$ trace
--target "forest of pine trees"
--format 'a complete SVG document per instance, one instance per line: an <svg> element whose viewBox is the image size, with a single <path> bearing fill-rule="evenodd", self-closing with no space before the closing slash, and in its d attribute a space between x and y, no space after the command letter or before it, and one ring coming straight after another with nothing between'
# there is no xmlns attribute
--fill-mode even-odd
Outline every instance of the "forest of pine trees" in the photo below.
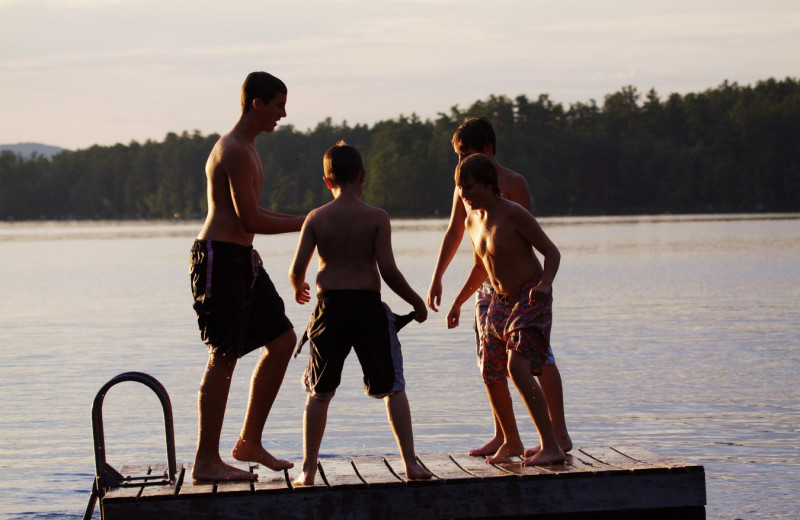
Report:
<svg viewBox="0 0 800 520"><path fill-rule="evenodd" d="M329 119L302 133L287 125L256 139L266 175L261 205L280 212L300 214L331 199L321 178L323 152L342 138L362 151L367 172L364 201L385 208L392 217L447 217L452 200L453 173L457 158L449 144L453 132L466 116L486 116L497 133L499 163L525 175L534 196L534 212L539 216L687 213L776 212L800 211L800 83L793 78L764 80L750 87L727 82L705 92L661 97L653 89L645 94L630 86L608 95L600 106L593 100L564 107L543 94L533 101L522 94L514 99L493 95L463 110L456 106L428 121L414 115L378 122L371 126L336 124ZM178 219L204 217L206 208L204 164L217 136L185 132L168 134L162 142L128 143L63 152L50 159L40 156L26 158L8 151L0 153L0 220L57 219Z"/></svg>

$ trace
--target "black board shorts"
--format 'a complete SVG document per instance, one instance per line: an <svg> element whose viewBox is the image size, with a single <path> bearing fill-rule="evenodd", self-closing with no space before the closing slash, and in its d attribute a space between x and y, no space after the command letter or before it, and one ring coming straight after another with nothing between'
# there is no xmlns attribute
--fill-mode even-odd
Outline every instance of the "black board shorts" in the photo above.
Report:
<svg viewBox="0 0 800 520"><path fill-rule="evenodd" d="M312 396L321 400L328 400L339 386L344 362L352 347L355 351L361 365L364 379L365 391L371 397L380 398L404 390L405 384L403 375L402 358L394 315L386 304L381 301L380 292L365 290L333 290L320 293L308 327L308 335L311 345L308 364L303 377L304 388Z"/></svg>
<svg viewBox="0 0 800 520"><path fill-rule="evenodd" d="M285 314L284 303L262 265L260 257L253 247L218 241L195 240L191 250L189 272L194 300L194 307L202 339L212 353L230 354L240 357L268 343L294 327Z"/></svg>

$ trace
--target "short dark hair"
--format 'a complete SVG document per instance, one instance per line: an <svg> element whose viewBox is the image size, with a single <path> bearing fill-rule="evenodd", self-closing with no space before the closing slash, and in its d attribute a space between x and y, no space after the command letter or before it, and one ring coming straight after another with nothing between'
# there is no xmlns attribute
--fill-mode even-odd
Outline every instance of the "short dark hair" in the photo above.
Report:
<svg viewBox="0 0 800 520"><path fill-rule="evenodd" d="M456 130L453 135L451 142L456 152L468 148L482 153L486 146L491 146L492 154L496 154L496 137L492 126L486 117L468 117L464 121Z"/></svg>
<svg viewBox="0 0 800 520"><path fill-rule="evenodd" d="M469 179L478 184L484 186L490 186L495 195L500 195L497 176L497 171L494 162L487 156L483 154L477 153L471 155L460 161L455 170L455 182L457 186L461 185L463 180Z"/></svg>
<svg viewBox="0 0 800 520"><path fill-rule="evenodd" d="M287 87L280 79L266 72L251 72L246 78L241 89L241 96L242 112L247 113L250 109L254 99L259 98L265 103L269 103L278 93L287 94Z"/></svg>
<svg viewBox="0 0 800 520"><path fill-rule="evenodd" d="M362 159L360 154L356 148L341 140L335 145L328 149L325 154L323 160L324 176L336 185L341 186L355 181L364 170Z"/></svg>

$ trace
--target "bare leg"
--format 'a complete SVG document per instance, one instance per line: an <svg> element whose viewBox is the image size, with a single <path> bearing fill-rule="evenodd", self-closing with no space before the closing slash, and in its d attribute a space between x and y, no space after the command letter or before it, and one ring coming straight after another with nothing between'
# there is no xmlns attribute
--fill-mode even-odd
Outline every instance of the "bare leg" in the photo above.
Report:
<svg viewBox="0 0 800 520"><path fill-rule="evenodd" d="M492 415L494 426L494 435L486 444L479 448L471 450L467 453L471 456L481 457L494 454L503 444L504 438L501 424L493 409L492 411ZM506 382L506 393L508 393L508 387ZM488 385L487 387L487 395L489 392Z"/></svg>
<svg viewBox="0 0 800 520"><path fill-rule="evenodd" d="M568 452L572 449L573 445L566 426L564 410L562 381L558 367L554 364L549 364L544 366L542 373L539 377L539 381L545 396L550 417L556 437L561 448L564 452ZM524 452L526 457L530 457L538 453L540 448L538 445Z"/></svg>
<svg viewBox="0 0 800 520"><path fill-rule="evenodd" d="M523 399L539 434L541 447L538 453L524 460L523 465L542 465L555 463L563 461L566 456L564 452L559 446L554 433L544 394L536 379L530 372L530 361L517 351L509 351L509 372L516 387Z"/></svg>
<svg viewBox="0 0 800 520"><path fill-rule="evenodd" d="M384 398L389 422L394 434L403 459L406 476L410 480L430 479L434 475L416 461L413 437L413 433L410 408L405 391L401 391Z"/></svg>
<svg viewBox="0 0 800 520"><path fill-rule="evenodd" d="M308 395L306 402L303 427L304 438L302 471L300 476L292 483L297 486L313 485L315 480L319 450L326 425L328 408L330 401L329 399L323 401Z"/></svg>
<svg viewBox="0 0 800 520"><path fill-rule="evenodd" d="M291 330L283 334L266 346L253 373L247 410L246 415L239 439L232 452L235 460L256 462L274 470L280 470L293 467L293 463L275 458L262 446L262 435L266 420L280 388L296 339L295 331Z"/></svg>
<svg viewBox="0 0 800 520"><path fill-rule="evenodd" d="M524 451L524 447L519 434L513 410L513 404L509 391L507 382L504 378L503 380L486 383L487 392L492 406L494 416L498 419L502 430L503 438L503 442L492 456L485 460L490 463L503 462L508 460L512 457L522 455Z"/></svg>
<svg viewBox="0 0 800 520"><path fill-rule="evenodd" d="M217 355L210 353L206 369L200 387L198 398L198 445L192 475L193 480L254 480L258 475L234 467L223 462L219 454L219 443L232 376L237 360L235 356Z"/></svg>

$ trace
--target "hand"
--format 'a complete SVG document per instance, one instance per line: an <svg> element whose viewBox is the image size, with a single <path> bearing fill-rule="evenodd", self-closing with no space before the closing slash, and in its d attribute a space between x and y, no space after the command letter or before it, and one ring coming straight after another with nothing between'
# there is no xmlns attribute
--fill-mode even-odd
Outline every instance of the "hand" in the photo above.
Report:
<svg viewBox="0 0 800 520"><path fill-rule="evenodd" d="M427 297L427 303L429 308L435 312L439 312L437 306L441 305L441 301L442 287L441 280L433 280L430 286Z"/></svg>
<svg viewBox="0 0 800 520"><path fill-rule="evenodd" d="M414 319L419 323L423 323L427 318L428 311L424 303L420 300L419 304L414 306L415 315Z"/></svg>
<svg viewBox="0 0 800 520"><path fill-rule="evenodd" d="M303 283L300 289L295 291L295 299L297 303L302 305L309 302L311 298L310 297L310 287L307 282L303 282Z"/></svg>
<svg viewBox="0 0 800 520"><path fill-rule="evenodd" d="M459 324L460 318L460 306L456 306L454 305L449 311L447 315L447 325L448 329L456 328Z"/></svg>
<svg viewBox="0 0 800 520"><path fill-rule="evenodd" d="M529 296L529 303L538 302L547 300L552 293L552 288L551 284L540 282L536 286L531 289Z"/></svg>

